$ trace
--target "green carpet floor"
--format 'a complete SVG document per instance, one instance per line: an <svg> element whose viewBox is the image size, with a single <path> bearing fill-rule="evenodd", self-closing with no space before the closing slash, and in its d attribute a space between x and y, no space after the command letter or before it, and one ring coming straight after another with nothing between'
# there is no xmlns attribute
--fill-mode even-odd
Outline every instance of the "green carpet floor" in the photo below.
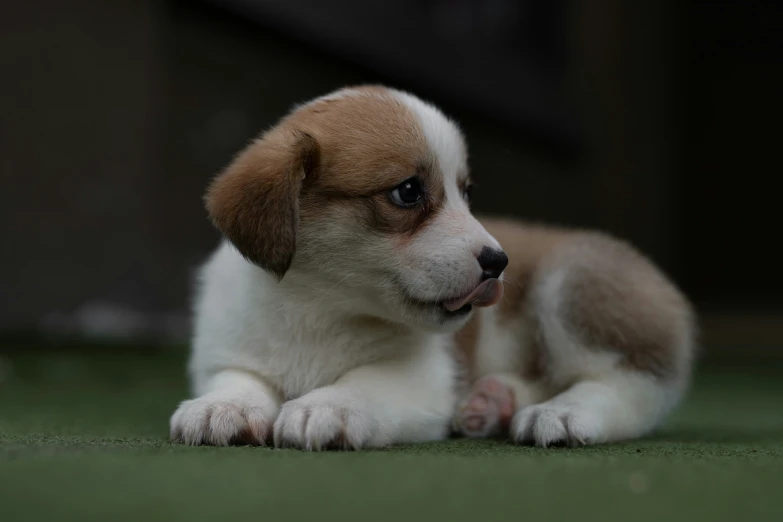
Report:
<svg viewBox="0 0 783 522"><path fill-rule="evenodd" d="M536 449L492 441L452 441L369 452L311 454L287 449L179 447L166 441L168 416L186 392L180 353L106 351L75 353L14 349L0 354L0 520L7 522L47 520L143 521L349 521L443 520L448 521L562 521L783 520L783 374L780 362L748 364L713 363L702 366L689 399L659 433L642 441L618 445L573 449Z"/></svg>

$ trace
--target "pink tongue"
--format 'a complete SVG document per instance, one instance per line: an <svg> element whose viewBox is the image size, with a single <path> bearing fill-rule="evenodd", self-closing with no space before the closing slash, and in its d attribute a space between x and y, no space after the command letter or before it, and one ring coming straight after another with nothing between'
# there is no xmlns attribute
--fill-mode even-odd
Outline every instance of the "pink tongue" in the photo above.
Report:
<svg viewBox="0 0 783 522"><path fill-rule="evenodd" d="M479 285L469 294L461 298L449 300L444 303L444 307L449 311L455 311L461 308L467 304L470 304L481 307L487 307L496 304L501 298L503 294L503 284L497 279L488 279Z"/></svg>

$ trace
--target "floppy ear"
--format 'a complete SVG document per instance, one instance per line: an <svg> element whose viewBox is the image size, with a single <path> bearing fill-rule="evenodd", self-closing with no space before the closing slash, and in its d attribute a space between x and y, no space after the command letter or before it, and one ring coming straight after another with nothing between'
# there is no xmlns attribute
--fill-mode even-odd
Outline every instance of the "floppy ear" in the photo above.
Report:
<svg viewBox="0 0 783 522"><path fill-rule="evenodd" d="M214 224L234 245L246 259L281 278L290 267L295 252L299 218L299 195L303 180L317 167L319 149L316 141L309 134L283 129L273 129L247 147L209 186L205 199L207 209Z"/></svg>

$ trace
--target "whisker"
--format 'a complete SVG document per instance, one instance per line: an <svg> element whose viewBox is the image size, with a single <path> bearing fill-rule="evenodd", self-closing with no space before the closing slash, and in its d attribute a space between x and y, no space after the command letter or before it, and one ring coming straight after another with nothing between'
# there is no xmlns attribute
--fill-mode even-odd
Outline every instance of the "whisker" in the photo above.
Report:
<svg viewBox="0 0 783 522"><path fill-rule="evenodd" d="M325 292L314 305L314 306L318 306L332 290L333 290L339 285L352 275L353 274L348 274Z"/></svg>
<svg viewBox="0 0 783 522"><path fill-rule="evenodd" d="M504 276L503 281L502 279L503 284L508 283L520 290L524 290L524 288L521 284L506 276Z"/></svg>

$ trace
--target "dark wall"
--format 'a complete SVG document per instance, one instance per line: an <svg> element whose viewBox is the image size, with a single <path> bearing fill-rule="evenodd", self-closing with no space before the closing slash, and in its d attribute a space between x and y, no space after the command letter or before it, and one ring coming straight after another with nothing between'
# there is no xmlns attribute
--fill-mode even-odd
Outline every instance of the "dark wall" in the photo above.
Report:
<svg viewBox="0 0 783 522"><path fill-rule="evenodd" d="M160 90L161 67L160 22L152 6L141 2L102 2L82 0L70 2L6 2L0 20L0 110L0 246L0 328L34 328L44 323L60 324L80 307L98 301L140 309L163 311L167 309L162 298L168 275L160 269L169 261L159 255L159 224L148 210L156 204L156 181L162 173L158 163L156 132L161 121Z"/></svg>
<svg viewBox="0 0 783 522"><path fill-rule="evenodd" d="M207 182L250 138L274 122L294 104L351 83L381 82L412 90L440 105L463 125L470 145L472 170L478 180L477 211L609 230L636 243L678 281L703 310L779 312L781 291L780 260L768 246L776 236L776 194L764 173L776 173L777 103L781 86L778 8L746 9L745 3L608 2L584 3L521 2L508 11L508 2L457 2L448 10L443 2L385 4L380 16L369 8L341 11L364 20L318 32L319 17L340 14L336 3L324 13L319 2L80 2L13 5L0 20L0 58L6 81L0 83L0 154L2 185L0 192L0 328L183 335L187 328L187 299L192 271L218 240L207 220L200 198Z"/></svg>
<svg viewBox="0 0 783 522"><path fill-rule="evenodd" d="M703 308L767 310L781 310L783 306L783 254L776 243L782 224L779 176L783 171L780 148L783 114L783 4L779 2L745 2L724 0L716 2L692 2L684 22L687 28L686 81L683 86L686 98L687 125L685 166L678 206L682 233L676 246L683 260L682 279L703 304Z"/></svg>

